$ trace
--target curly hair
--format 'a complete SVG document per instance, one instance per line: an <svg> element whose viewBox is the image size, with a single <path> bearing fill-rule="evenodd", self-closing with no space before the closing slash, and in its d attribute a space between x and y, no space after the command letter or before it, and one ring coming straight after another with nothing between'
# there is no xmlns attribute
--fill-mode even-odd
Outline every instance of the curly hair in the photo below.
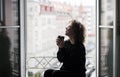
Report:
<svg viewBox="0 0 120 77"><path fill-rule="evenodd" d="M78 42L84 43L85 41L85 28L83 24L76 20L72 20L70 21L73 29L75 41L75 43L80 43Z"/></svg>

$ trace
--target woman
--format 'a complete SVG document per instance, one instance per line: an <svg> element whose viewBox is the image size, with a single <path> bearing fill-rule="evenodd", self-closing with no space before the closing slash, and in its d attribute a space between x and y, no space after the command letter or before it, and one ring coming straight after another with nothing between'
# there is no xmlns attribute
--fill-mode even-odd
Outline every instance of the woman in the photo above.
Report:
<svg viewBox="0 0 120 77"><path fill-rule="evenodd" d="M1 60L0 65L0 77L10 77L11 75L11 69L10 66L11 68L10 59L10 40L8 36L7 35L6 29L2 28L0 28L0 62ZM0 21L0 26L4 25L2 21Z"/></svg>
<svg viewBox="0 0 120 77"><path fill-rule="evenodd" d="M62 68L61 66L60 70L54 70L50 69L45 71L44 76L45 77L85 77L85 70L86 72L85 64L86 60L85 55L86 55L85 50L84 44L83 44L85 40L85 29L83 25L79 22L75 20L71 20L73 21L70 21L68 27L66 29L66 33L64 34L70 38L66 41L63 41L65 40L59 38L59 36L56 40L56 43L59 48L57 55L58 60L62 63L63 63Z"/></svg>

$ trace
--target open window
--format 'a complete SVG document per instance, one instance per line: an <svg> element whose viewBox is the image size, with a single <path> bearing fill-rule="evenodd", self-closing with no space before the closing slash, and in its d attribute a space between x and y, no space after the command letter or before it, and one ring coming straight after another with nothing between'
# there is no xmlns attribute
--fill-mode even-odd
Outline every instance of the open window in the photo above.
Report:
<svg viewBox="0 0 120 77"><path fill-rule="evenodd" d="M26 51L26 77L37 76L42 76L45 70L49 68L52 68L57 69L60 67L60 63L59 63L56 58L57 48L55 40L56 42L56 37L59 35L64 35L66 24L67 26L68 21L72 19L76 19L83 23L85 26L87 30L87 39L85 43L86 49L86 60L87 58L86 65L87 70L86 72L87 76L96 77L96 8L96 4L95 0L88 1L86 0L63 0L27 0L26 4L27 6L26 19L27 23L26 28L26 38L27 36L26 43L27 48ZM66 36L65 38L67 38Z"/></svg>

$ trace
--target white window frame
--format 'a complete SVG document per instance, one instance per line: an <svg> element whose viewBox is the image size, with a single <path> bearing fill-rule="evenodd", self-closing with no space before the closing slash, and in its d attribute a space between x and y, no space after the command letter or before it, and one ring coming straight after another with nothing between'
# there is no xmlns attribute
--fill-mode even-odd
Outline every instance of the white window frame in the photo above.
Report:
<svg viewBox="0 0 120 77"><path fill-rule="evenodd" d="M109 28L113 29L113 77L117 77L116 62L117 64L116 59L117 61L116 54L117 56L116 45L116 33L117 35L116 31L117 33L116 24L117 26L116 21L117 21L116 14L116 7L117 9L116 2L118 1L114 0L113 5L114 10L113 8L114 13L112 14L114 14L113 19L113 26L107 26L99 25L100 20L99 19L99 15L100 11L99 13L99 7L100 3L98 2L101 0L97 0L97 4L96 2L97 6L96 4L97 8L97 17L96 18L97 22L96 26L97 25L96 31L97 33L96 37L97 43L97 49L96 47L97 51L96 49L97 53L96 61L97 59L96 63L97 61L96 72L97 77L99 77L100 76L99 65L100 67L99 63L100 65L99 61L100 63L99 59L100 61L100 56L99 51L100 53L99 48L99 39L100 41L99 36L99 30L102 28Z"/></svg>
<svg viewBox="0 0 120 77"><path fill-rule="evenodd" d="M26 51L25 53L26 49L25 45L26 47L25 43L26 45L25 40L25 12L26 8L25 10L25 4L26 0L20 0L20 40L21 38L20 43L20 69L21 67L20 71L21 77L26 77L26 55L25 57L26 53Z"/></svg>

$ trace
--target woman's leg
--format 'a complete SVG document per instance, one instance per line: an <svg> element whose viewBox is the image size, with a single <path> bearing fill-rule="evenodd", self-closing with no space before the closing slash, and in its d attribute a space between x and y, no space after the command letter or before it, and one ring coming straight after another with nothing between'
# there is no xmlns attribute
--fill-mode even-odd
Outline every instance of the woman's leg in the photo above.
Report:
<svg viewBox="0 0 120 77"><path fill-rule="evenodd" d="M52 72L52 77L86 77L84 72L82 73L72 72L65 70L56 70Z"/></svg>
<svg viewBox="0 0 120 77"><path fill-rule="evenodd" d="M55 70L54 72L53 70L52 77L74 77L73 73L65 70Z"/></svg>
<svg viewBox="0 0 120 77"><path fill-rule="evenodd" d="M49 69L44 72L44 77L52 77L52 72L55 70L51 69Z"/></svg>

